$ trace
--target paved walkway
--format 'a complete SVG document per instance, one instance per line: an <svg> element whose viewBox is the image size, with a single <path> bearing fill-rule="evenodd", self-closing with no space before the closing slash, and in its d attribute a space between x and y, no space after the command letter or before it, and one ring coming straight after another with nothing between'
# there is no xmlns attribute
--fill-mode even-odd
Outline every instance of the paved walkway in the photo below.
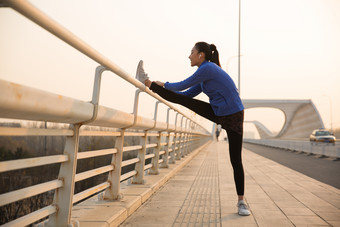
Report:
<svg viewBox="0 0 340 227"><path fill-rule="evenodd" d="M125 227L132 226L159 226L163 227L170 226L286 226L340 226L340 190L317 181L245 149L243 155L246 178L246 200L253 215L246 217L238 216L236 206L237 200L232 171L227 151L228 147L227 143L221 141L212 143L206 147L172 178L128 218L120 225Z"/></svg>

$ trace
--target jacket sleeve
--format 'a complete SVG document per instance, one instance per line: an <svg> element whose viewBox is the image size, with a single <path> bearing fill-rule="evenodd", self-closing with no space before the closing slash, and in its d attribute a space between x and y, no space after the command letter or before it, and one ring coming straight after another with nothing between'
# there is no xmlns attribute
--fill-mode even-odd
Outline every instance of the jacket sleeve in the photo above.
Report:
<svg viewBox="0 0 340 227"><path fill-rule="evenodd" d="M164 85L165 88L172 91L182 91L189 88L193 87L208 79L206 73L203 72L207 70L202 69L204 68L199 68L193 75L184 80L180 82L172 83L166 82Z"/></svg>
<svg viewBox="0 0 340 227"><path fill-rule="evenodd" d="M175 91L176 93L180 94L193 98L202 92L202 89L200 84L198 84L194 86L185 91L181 92L179 91Z"/></svg>

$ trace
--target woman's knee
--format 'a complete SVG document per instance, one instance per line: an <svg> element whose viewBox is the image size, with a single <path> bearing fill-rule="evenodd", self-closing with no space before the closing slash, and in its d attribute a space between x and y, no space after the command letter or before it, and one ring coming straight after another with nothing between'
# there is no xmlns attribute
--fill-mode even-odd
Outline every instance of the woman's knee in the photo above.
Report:
<svg viewBox="0 0 340 227"><path fill-rule="evenodd" d="M233 169L243 169L242 159L240 158L236 158L238 159L231 159L231 162Z"/></svg>

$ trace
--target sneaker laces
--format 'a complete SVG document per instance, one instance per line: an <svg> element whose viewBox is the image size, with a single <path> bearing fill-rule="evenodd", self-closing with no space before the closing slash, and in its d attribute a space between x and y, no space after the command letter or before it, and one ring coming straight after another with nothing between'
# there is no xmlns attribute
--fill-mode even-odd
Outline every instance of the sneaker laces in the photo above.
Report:
<svg viewBox="0 0 340 227"><path fill-rule="evenodd" d="M139 70L140 75L145 75L146 74L143 67L140 67Z"/></svg>
<svg viewBox="0 0 340 227"><path fill-rule="evenodd" d="M238 207L241 209L248 209L247 205L243 203L240 203Z"/></svg>

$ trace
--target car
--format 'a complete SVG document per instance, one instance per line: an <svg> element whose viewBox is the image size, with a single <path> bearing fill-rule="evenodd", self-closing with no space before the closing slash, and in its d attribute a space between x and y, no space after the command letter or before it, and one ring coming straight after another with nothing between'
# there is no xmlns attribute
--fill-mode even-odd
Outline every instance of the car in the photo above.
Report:
<svg viewBox="0 0 340 227"><path fill-rule="evenodd" d="M331 143L335 144L336 140L334 134L327 130L323 129L316 129L318 130L314 130L310 136L310 142L320 142Z"/></svg>

